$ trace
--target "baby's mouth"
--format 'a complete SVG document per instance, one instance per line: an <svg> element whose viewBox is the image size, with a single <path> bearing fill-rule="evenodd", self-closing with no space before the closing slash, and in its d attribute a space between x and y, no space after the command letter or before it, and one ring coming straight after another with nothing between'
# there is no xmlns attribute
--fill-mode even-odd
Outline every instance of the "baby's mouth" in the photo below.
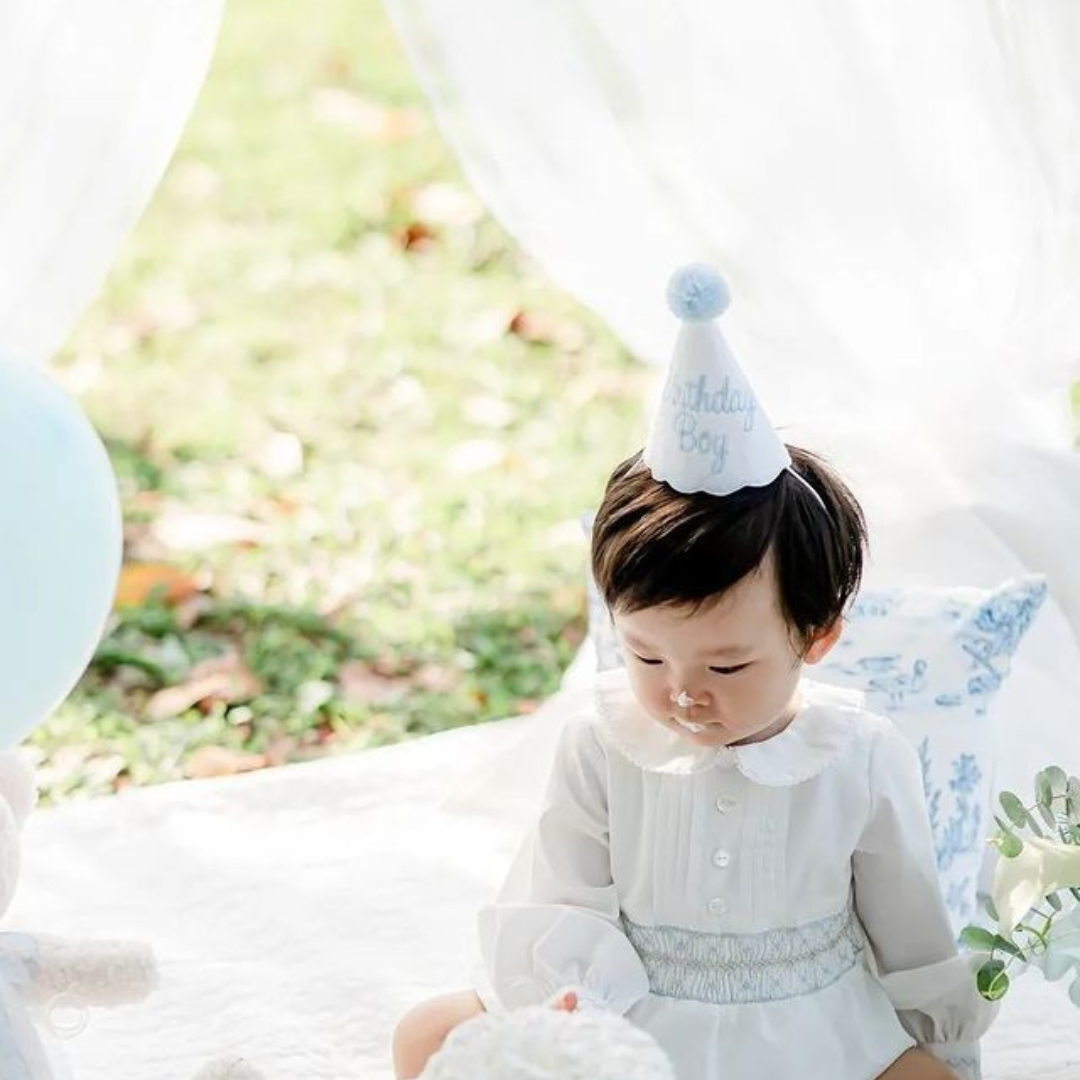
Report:
<svg viewBox="0 0 1080 1080"><path fill-rule="evenodd" d="M677 717L672 717L673 721L690 733L697 734L705 730L707 725L697 722L687 720Z"/></svg>

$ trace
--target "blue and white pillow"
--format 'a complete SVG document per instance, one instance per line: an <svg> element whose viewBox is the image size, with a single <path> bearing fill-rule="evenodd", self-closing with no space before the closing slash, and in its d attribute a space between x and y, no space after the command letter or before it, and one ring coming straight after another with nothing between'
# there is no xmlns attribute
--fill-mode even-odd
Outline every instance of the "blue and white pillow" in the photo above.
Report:
<svg viewBox="0 0 1080 1080"><path fill-rule="evenodd" d="M992 590L961 587L946 589L910 587L862 590L849 612L843 636L827 658L809 672L815 679L864 691L868 709L890 716L918 750L943 893L957 932L975 917L978 879L985 852L985 837L992 831L993 733L985 713L1009 672L1012 657L1048 594L1045 578L1032 576L1009 581ZM605 607L590 581L590 635L600 671L624 662Z"/></svg>
<svg viewBox="0 0 1080 1080"><path fill-rule="evenodd" d="M1047 580L1034 576L1009 581L992 590L969 588L934 589L910 587L862 591L851 608L841 640L825 660L812 671L815 678L864 691L868 709L890 716L917 749L922 769L925 797L935 842L939 874L950 914L958 931L975 917L978 880L986 849L985 838L993 829L994 735L986 713L1009 672L1012 658L1047 595Z"/></svg>

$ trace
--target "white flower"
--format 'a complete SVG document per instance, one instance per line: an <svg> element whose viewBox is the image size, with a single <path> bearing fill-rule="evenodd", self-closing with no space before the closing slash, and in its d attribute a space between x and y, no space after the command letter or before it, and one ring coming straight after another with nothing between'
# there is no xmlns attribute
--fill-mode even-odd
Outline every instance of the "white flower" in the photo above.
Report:
<svg viewBox="0 0 1080 1080"><path fill-rule="evenodd" d="M998 860L992 893L993 900L998 913L1001 934L1008 936L1032 907L1045 896L1062 888L1080 885L1080 847L1037 837L1025 838L1021 852L1013 858L1002 857Z"/></svg>

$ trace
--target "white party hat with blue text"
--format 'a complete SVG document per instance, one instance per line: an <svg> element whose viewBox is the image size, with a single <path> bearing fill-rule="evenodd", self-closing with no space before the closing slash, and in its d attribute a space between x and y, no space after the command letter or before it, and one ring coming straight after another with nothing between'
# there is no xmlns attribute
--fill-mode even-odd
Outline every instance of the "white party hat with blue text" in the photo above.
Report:
<svg viewBox="0 0 1080 1080"><path fill-rule="evenodd" d="M667 379L652 422L643 458L655 479L663 481L681 493L704 492L722 497L746 487L766 486L791 466L791 459L715 321L730 304L730 294L722 278L708 265L692 264L675 271L666 290L669 307L682 321Z"/></svg>

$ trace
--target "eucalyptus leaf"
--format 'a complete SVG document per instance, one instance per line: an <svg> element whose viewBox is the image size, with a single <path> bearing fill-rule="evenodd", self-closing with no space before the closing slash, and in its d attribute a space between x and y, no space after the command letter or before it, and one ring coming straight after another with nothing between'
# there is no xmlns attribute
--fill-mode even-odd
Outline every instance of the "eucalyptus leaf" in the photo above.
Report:
<svg viewBox="0 0 1080 1080"><path fill-rule="evenodd" d="M981 967L977 974L977 988L982 997L990 1001L996 1001L1003 997L1009 987L1009 980L1004 969L1004 962L1000 960L990 960Z"/></svg>
<svg viewBox="0 0 1080 1080"><path fill-rule="evenodd" d="M1052 803L1054 794L1053 787L1047 774L1047 770L1043 769L1037 774L1035 782L1035 796L1037 805L1049 807Z"/></svg>
<svg viewBox="0 0 1080 1080"><path fill-rule="evenodd" d="M1053 795L1058 796L1066 793L1068 785L1068 777L1064 770L1056 765L1052 765L1045 768L1043 772L1051 788Z"/></svg>
<svg viewBox="0 0 1080 1080"><path fill-rule="evenodd" d="M1057 820L1050 805L1044 803L1040 801L1037 806L1038 811L1046 824L1051 830L1057 829Z"/></svg>
<svg viewBox="0 0 1080 1080"><path fill-rule="evenodd" d="M1000 793L999 800L1004 811L1012 824L1018 826L1026 825L1028 818L1028 813L1019 797L1012 792L1007 790Z"/></svg>
<svg viewBox="0 0 1080 1080"><path fill-rule="evenodd" d="M1000 918L998 911L991 896L986 896L983 901L984 909L989 917L995 922L999 922Z"/></svg>
<svg viewBox="0 0 1080 1080"><path fill-rule="evenodd" d="M1019 959L1024 960L1024 952L1013 942L999 934L993 936L993 947L995 950L1002 951Z"/></svg>
<svg viewBox="0 0 1080 1080"><path fill-rule="evenodd" d="M997 842L1001 856L1007 858L1014 858L1020 854L1023 849L1023 844L1019 837L1012 833L1007 832L1000 835Z"/></svg>
<svg viewBox="0 0 1080 1080"><path fill-rule="evenodd" d="M999 936L984 928L976 925L969 925L962 930L960 936L960 943L973 951L980 952L991 952L995 947L996 940Z"/></svg>
<svg viewBox="0 0 1080 1080"><path fill-rule="evenodd" d="M1066 793L1066 813L1069 824L1074 826L1080 824L1080 778L1072 776L1068 778Z"/></svg>
<svg viewBox="0 0 1080 1080"><path fill-rule="evenodd" d="M1046 902L1057 912L1061 912L1063 909L1063 905L1056 893L1050 893L1045 898Z"/></svg>

